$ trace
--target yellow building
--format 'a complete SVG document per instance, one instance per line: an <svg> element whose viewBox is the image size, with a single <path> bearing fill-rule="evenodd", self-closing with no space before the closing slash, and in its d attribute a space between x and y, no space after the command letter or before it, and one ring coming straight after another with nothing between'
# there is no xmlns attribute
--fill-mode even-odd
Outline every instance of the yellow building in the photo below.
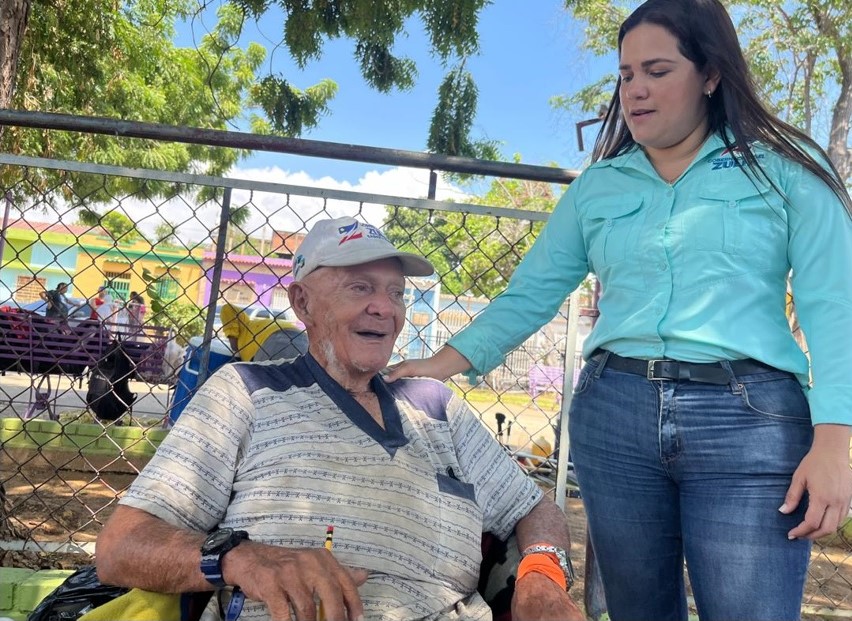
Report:
<svg viewBox="0 0 852 621"><path fill-rule="evenodd" d="M203 275L201 263L201 250L190 251L184 248L163 245L155 246L144 240L128 243L117 243L107 236L88 234L81 237L78 243L77 262L74 282L77 295L89 298L95 296L100 286L107 286L114 299L126 300L132 290L141 293L149 301L145 293L149 284L142 276L146 271L155 279L158 292L162 300L197 304Z"/></svg>

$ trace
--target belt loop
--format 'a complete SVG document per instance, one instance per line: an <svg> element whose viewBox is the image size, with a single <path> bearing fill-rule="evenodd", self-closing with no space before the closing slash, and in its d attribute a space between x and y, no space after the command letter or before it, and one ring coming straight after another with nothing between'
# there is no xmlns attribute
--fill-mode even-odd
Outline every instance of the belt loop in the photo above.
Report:
<svg viewBox="0 0 852 621"><path fill-rule="evenodd" d="M611 352L607 350L600 350L602 354L599 359L597 368L592 376L596 379L599 379L607 363L610 356Z"/></svg>
<svg viewBox="0 0 852 621"><path fill-rule="evenodd" d="M738 395L742 393L742 387L737 378L735 374L729 361L725 360L720 361L720 366L728 373L729 377L729 384L733 394Z"/></svg>

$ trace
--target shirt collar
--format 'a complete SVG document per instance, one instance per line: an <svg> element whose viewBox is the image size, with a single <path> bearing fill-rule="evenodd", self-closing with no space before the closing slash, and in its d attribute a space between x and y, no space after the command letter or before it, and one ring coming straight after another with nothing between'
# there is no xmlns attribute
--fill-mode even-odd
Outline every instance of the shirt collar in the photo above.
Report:
<svg viewBox="0 0 852 621"><path fill-rule="evenodd" d="M651 175L658 176L645 152L638 144L634 144L625 152L613 158L596 163L596 166L609 166L615 168L628 168ZM712 132L702 145L690 166L714 154L719 151L727 148L719 132ZM729 134L729 140L733 143L733 136Z"/></svg>
<svg viewBox="0 0 852 621"><path fill-rule="evenodd" d="M384 423L384 429L373 420L372 416L333 378L325 370L311 354L307 353L303 358L308 368L321 388L350 420L364 432L385 448L391 457L395 454L396 449L408 443L402 427L401 414L393 396L378 373L370 381L371 387L378 397Z"/></svg>

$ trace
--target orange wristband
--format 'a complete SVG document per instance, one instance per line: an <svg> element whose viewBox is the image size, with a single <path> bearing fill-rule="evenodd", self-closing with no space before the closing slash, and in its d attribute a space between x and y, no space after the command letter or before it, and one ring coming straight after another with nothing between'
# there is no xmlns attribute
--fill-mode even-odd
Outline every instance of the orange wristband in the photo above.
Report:
<svg viewBox="0 0 852 621"><path fill-rule="evenodd" d="M563 590L567 590L567 582L564 574L555 555L543 552L538 552L525 555L519 563L516 580L517 582L529 573L540 573L546 576L559 585Z"/></svg>

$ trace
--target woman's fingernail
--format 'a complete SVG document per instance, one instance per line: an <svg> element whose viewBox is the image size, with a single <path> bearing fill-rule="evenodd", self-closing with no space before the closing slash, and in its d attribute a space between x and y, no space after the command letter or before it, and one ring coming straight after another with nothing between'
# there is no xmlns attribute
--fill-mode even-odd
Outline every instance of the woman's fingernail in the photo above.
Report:
<svg viewBox="0 0 852 621"><path fill-rule="evenodd" d="M786 502L779 507L778 511L782 513L787 513L788 509Z"/></svg>

